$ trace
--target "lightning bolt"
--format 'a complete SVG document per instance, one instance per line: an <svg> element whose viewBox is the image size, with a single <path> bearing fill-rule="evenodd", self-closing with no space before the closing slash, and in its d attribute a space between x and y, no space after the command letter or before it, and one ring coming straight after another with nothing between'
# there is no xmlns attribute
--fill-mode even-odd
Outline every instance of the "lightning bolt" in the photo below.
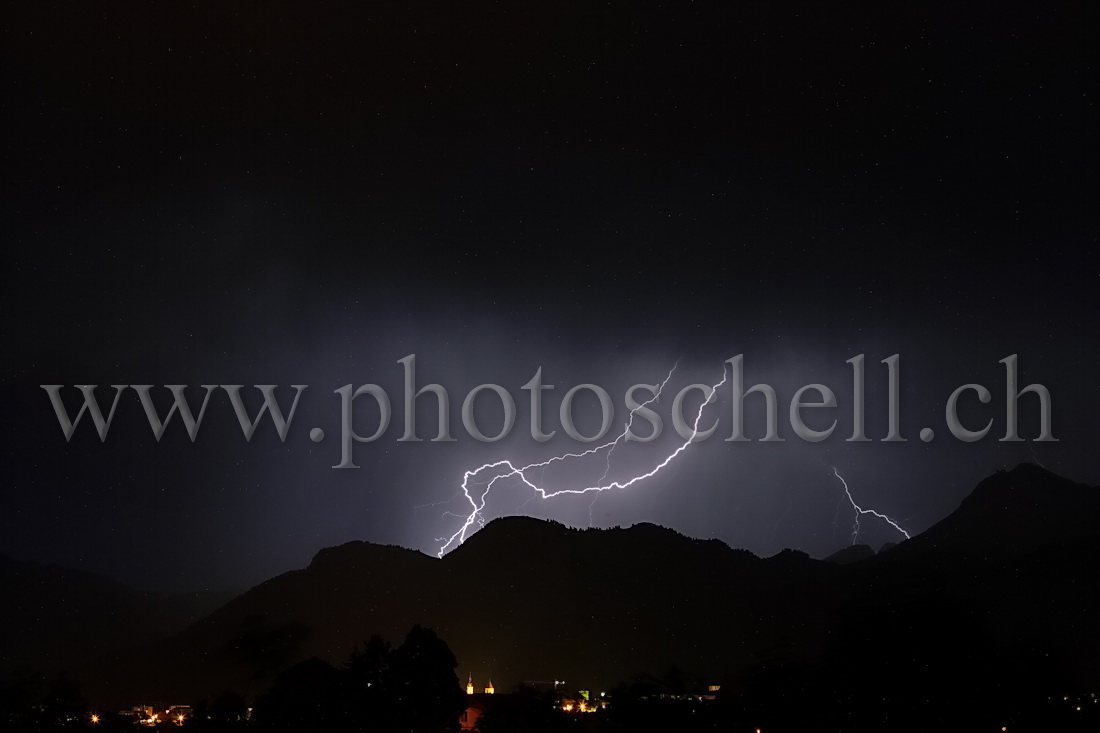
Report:
<svg viewBox="0 0 1100 733"><path fill-rule="evenodd" d="M1028 439L1028 444L1032 458L1036 464L1045 469L1045 467L1039 458L1034 447L1034 441Z"/></svg>
<svg viewBox="0 0 1100 733"><path fill-rule="evenodd" d="M726 366L723 362L722 380L710 387L710 392L700 406L694 420L691 436L650 470L625 480L617 480L604 483L610 470L610 457L616 446L625 441L637 411L657 400L678 366L678 362L672 368L651 399L632 410L622 432L611 441L582 452L557 455L546 460L517 467L508 459L485 464L464 473L460 489L471 509L460 528L449 537L437 538L443 543L436 554L440 557L465 540L472 526L477 523L479 527L485 525L482 513L489 495L498 481L514 477L535 494L531 499L547 499L568 494L576 495L594 493L594 502L601 492L617 489L625 489L656 474L688 448L698 433L698 426L706 406L713 402L717 391L727 380ZM532 471L541 470L554 463L596 454L606 450L607 467L601 479L592 486L547 491L536 484L528 475ZM482 493L471 492L471 483L485 485ZM482 477L487 474L493 475L487 482Z"/></svg>
<svg viewBox="0 0 1100 733"><path fill-rule="evenodd" d="M605 481L611 469L611 457L617 444L617 438L610 446L606 454L606 458L605 469L598 482ZM593 517L594 508L599 498L601 492L595 492L588 508L588 527L591 528L594 522ZM623 436L628 431L633 421L634 414L640 407L631 411L629 418L624 429ZM653 399L656 399L672 374L676 365L662 384ZM649 405L648 401L641 406Z"/></svg>
<svg viewBox="0 0 1100 733"><path fill-rule="evenodd" d="M855 545L857 541L860 528L860 523L859 519L861 515L870 514L885 521L900 533L907 539L910 539L910 534L892 519L886 515L872 509L864 509L857 504L852 495L846 481L839 473L835 467L831 467L835 476L840 480L843 485L847 498L856 512L852 534L852 544Z"/></svg>

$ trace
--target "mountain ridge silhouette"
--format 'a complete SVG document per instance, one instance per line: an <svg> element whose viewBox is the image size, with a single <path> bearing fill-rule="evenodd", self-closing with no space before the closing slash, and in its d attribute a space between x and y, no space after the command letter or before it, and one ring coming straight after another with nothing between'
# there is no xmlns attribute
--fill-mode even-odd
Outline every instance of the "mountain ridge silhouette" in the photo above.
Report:
<svg viewBox="0 0 1100 733"><path fill-rule="evenodd" d="M855 620L885 635L897 613L923 643L911 653L917 657L937 647L935 623L963 629L990 649L989 659L1030 660L1033 653L1063 660L1064 673L1077 680L1100 679L1100 637L1092 628L1100 602L1090 558L1100 555L1100 490L1070 481L1036 466L1022 465L984 479L953 513L920 535L878 553L849 547L822 561L792 549L764 559L714 539L694 539L649 523L624 528L575 530L555 522L514 516L491 521L442 559L395 546L356 541L318 551L307 567L278 575L237 596L201 620L167 638L108 654L76 670L92 700L210 697L225 689L247 696L262 693L281 670L312 655L337 663L375 632L397 642L414 623L433 628L455 651L462 675L491 676L500 690L525 680L560 679L603 690L639 672L678 668L694 680L733 687L768 670L845 664L846 647L836 640L859 633ZM869 655L894 653L880 644Z"/></svg>

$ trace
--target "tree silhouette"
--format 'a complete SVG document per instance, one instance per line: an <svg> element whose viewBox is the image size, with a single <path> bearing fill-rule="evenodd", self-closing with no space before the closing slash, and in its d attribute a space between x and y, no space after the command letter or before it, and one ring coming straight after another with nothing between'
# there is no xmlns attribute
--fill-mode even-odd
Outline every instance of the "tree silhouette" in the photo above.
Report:
<svg viewBox="0 0 1100 733"><path fill-rule="evenodd" d="M355 649L344 666L351 684L362 701L363 707L370 720L370 730L388 731L396 729L396 715L390 670L391 644L374 634L361 649Z"/></svg>
<svg viewBox="0 0 1100 733"><path fill-rule="evenodd" d="M277 677L271 689L257 701L254 712L257 722L264 728L275 730L345 730L351 728L356 719L354 708L356 701L354 690L346 673L317 658L312 658L292 666Z"/></svg>
<svg viewBox="0 0 1100 733"><path fill-rule="evenodd" d="M258 701L254 713L258 727L270 730L316 730L369 731L375 733L450 733L459 729L459 716L467 703L455 672L457 661L446 643L431 630L415 626L408 634L403 644L395 649L377 635L355 650L340 669L316 658L294 665L278 676L270 691Z"/></svg>
<svg viewBox="0 0 1100 733"><path fill-rule="evenodd" d="M410 630L403 644L390 654L390 677L401 729L418 733L442 733L458 730L460 714L467 704L456 673L457 661L447 644L432 631L416 625Z"/></svg>
<svg viewBox="0 0 1100 733"><path fill-rule="evenodd" d="M384 689L389 681L391 645L378 635L372 635L362 648L353 650L344 667L355 681L361 683L366 687Z"/></svg>

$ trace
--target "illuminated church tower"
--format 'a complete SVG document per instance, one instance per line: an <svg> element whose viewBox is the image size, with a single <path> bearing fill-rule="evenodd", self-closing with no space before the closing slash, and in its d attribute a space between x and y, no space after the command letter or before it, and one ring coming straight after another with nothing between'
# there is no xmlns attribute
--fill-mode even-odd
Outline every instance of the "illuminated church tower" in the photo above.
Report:
<svg viewBox="0 0 1100 733"><path fill-rule="evenodd" d="M474 695L474 687L472 681L472 673L468 678L468 682L466 688L466 694L470 695Z"/></svg>
<svg viewBox="0 0 1100 733"><path fill-rule="evenodd" d="M485 694L494 694L495 690L492 683L490 678L488 685L485 689Z"/></svg>

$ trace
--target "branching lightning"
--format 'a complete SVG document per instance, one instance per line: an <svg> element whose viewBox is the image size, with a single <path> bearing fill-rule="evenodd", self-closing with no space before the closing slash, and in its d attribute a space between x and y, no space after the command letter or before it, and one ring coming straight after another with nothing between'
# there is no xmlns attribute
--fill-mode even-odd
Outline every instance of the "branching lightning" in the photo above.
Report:
<svg viewBox="0 0 1100 733"><path fill-rule="evenodd" d="M677 368L678 362L654 391L654 396L631 411L622 431L611 440L585 451L555 455L545 460L517 467L512 461L506 459L485 464L464 473L460 488L450 500L424 506L438 506L447 504L462 495L470 507L466 515L447 510L442 516L463 519L462 524L453 534L436 539L441 543L437 555L441 557L466 539L475 525L484 526L483 512L490 494L498 482L515 477L520 485L530 490L533 494L522 506L538 499L545 500L564 495L594 494L589 509L589 526L593 525L593 508L601 493L616 489L625 489L656 474L692 444L698 434L698 428L706 406L714 401L718 389L726 383L728 376L724 364L721 380L709 388L710 392L699 407L692 425L691 436L680 444L651 469L627 479L607 481L611 468L611 457L618 445L626 440L638 411L658 400ZM554 490L543 489L536 481L534 474L538 475L540 483L545 469L553 464L573 459L579 459L603 453L605 460L605 468L599 480L592 485ZM871 515L884 521L907 539L912 536L893 519L878 511L860 506L855 500L847 482L835 467L831 467L834 475L841 481L847 499L855 513L852 534L852 545L856 544L861 527L859 518L863 515Z"/></svg>
<svg viewBox="0 0 1100 733"><path fill-rule="evenodd" d="M727 381L726 367L723 363L722 379L710 388L710 392L700 406L693 422L691 436L650 470L627 479L606 482L610 467L610 457L616 446L626 440L637 411L658 399L678 366L674 365L651 399L632 410L622 432L612 440L601 445L579 453L565 453L546 460L517 467L509 459L484 464L475 469L465 471L461 485L461 491L471 508L460 528L452 536L437 538L442 544L437 553L439 557L465 540L472 526L485 524L482 513L489 495L499 480L515 477L535 494L531 499L548 499L567 494L575 495L594 493L593 504L601 492L627 488L656 474L694 442L705 407L714 401L717 390ZM548 491L537 485L529 474L537 470L541 471L553 463L590 456L606 451L607 464L603 475L595 485L578 488L570 488ZM484 485L484 490L479 493L471 491L471 484ZM484 480L485 475L492 475L488 480ZM591 523L591 504L589 514Z"/></svg>
<svg viewBox="0 0 1100 733"><path fill-rule="evenodd" d="M910 534L896 522L888 516L872 509L864 509L857 504L853 497L846 481L839 473L835 467L832 467L834 475L840 480L843 485L845 494L848 500L855 511L854 523L852 534L852 544L855 545L858 539L858 535L860 530L860 516L867 514L872 515L883 520L904 536L906 539L910 539Z"/></svg>

